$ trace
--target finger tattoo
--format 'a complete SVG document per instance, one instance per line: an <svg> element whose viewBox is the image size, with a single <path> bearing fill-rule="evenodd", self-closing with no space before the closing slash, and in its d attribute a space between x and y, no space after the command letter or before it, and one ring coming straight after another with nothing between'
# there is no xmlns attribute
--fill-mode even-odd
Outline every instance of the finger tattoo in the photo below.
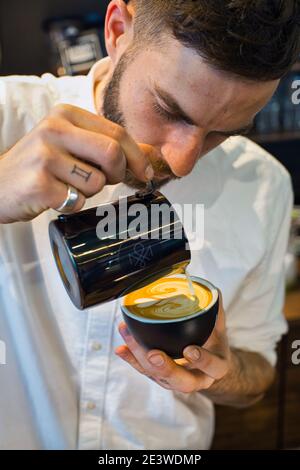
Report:
<svg viewBox="0 0 300 470"><path fill-rule="evenodd" d="M92 172L88 172L81 168L75 164L71 173L71 174L75 174L80 177L84 179L85 179L86 182L88 182L92 174Z"/></svg>

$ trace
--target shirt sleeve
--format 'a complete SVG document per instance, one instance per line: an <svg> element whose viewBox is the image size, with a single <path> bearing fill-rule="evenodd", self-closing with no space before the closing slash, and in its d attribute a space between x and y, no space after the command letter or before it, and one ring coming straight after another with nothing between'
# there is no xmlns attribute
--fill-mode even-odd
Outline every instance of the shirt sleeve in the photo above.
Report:
<svg viewBox="0 0 300 470"><path fill-rule="evenodd" d="M285 270L284 263L289 236L293 203L293 194L290 176L285 172L280 187L276 192L269 208L270 216L266 230L266 252L258 266L247 276L240 289L239 294L226 310L227 324L227 330L230 346L245 350L259 353L263 356L274 366L276 365L276 346L283 334L287 332L287 324L283 312L285 296Z"/></svg>
<svg viewBox="0 0 300 470"><path fill-rule="evenodd" d="M0 155L17 143L24 135L28 133L37 125L39 121L45 117L58 100L58 93L54 85L60 80L46 73L43 77L27 76L16 76L0 77Z"/></svg>

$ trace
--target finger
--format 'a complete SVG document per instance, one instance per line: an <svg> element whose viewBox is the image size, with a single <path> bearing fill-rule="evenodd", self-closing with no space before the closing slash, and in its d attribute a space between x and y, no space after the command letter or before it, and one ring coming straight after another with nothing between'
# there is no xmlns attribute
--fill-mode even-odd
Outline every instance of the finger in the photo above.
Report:
<svg viewBox="0 0 300 470"><path fill-rule="evenodd" d="M44 210L51 208L56 210L58 208L64 203L68 195L68 186L62 182L57 180L53 176L53 178L47 187L44 188L44 192L42 198L41 196L41 201L44 206ZM72 211L69 211L73 213L80 211L83 207L85 203L86 199L85 199L84 195L78 192L78 199Z"/></svg>
<svg viewBox="0 0 300 470"><path fill-rule="evenodd" d="M213 379L217 380L222 378L228 371L228 364L226 360L210 352L203 348L196 346L188 346L183 352L185 358L192 364L194 368L199 370Z"/></svg>
<svg viewBox="0 0 300 470"><path fill-rule="evenodd" d="M164 388L169 390L172 389L170 385L165 381L162 379L155 378L154 376L150 375L150 373L144 370L136 359L135 357L130 350L127 345L123 345L116 349L116 351L115 351L117 355L131 366L138 372L152 380Z"/></svg>
<svg viewBox="0 0 300 470"><path fill-rule="evenodd" d="M62 105L57 107L55 112L59 115L68 119L75 126L95 134L104 135L119 143L125 154L128 168L132 171L137 178L142 181L146 181L153 178L153 174L147 173L152 170L151 164L149 169L149 162L146 156L137 144L126 131L124 128L108 120L102 116L99 116L77 107L68 105Z"/></svg>
<svg viewBox="0 0 300 470"><path fill-rule="evenodd" d="M185 393L190 393L196 390L200 387L197 375L190 371L178 365L168 356L163 351L153 350L148 352L136 342L136 341L130 334L125 324L121 324L119 327L119 331L131 352L142 368L160 384L169 388Z"/></svg>
<svg viewBox="0 0 300 470"><path fill-rule="evenodd" d="M146 368L149 367L149 363L147 360L147 351L140 345L137 342L134 338L130 333L128 329L126 324L123 321L119 326L119 331L122 337L130 350L141 365L144 369L148 369Z"/></svg>
<svg viewBox="0 0 300 470"><path fill-rule="evenodd" d="M172 380L157 375L155 370L144 369L137 360L127 345L122 345L115 350L116 354L124 360L136 370L144 375L157 382L158 384L167 389L171 389L183 392L188 393L195 391L205 390L209 388L215 381L215 380L200 371L196 370L192 370L191 373L193 374L196 385L185 383L183 387L181 383L179 390ZM191 363L185 359L180 360L180 362L185 368L189 369ZM122 328L127 326L124 324L119 326ZM179 363L178 359L175 363Z"/></svg>
<svg viewBox="0 0 300 470"><path fill-rule="evenodd" d="M110 184L116 184L125 180L126 168L127 162L124 152L118 142L104 135L96 134L70 125L65 128L65 132L60 134L58 144L73 156L92 164L96 167L100 167Z"/></svg>
<svg viewBox="0 0 300 470"><path fill-rule="evenodd" d="M118 347L115 351L116 354L131 365L132 367L142 374L145 374L146 372L139 363L128 347L129 346L123 345Z"/></svg>
<svg viewBox="0 0 300 470"><path fill-rule="evenodd" d="M152 380L156 381L159 385L167 389L171 389L175 390L172 383L166 379L152 375L148 372L143 369L129 349L127 345L123 345L116 349L116 354L130 365L137 371L146 376ZM193 374L196 378L197 382L197 386L191 390L184 389L178 390L187 392L206 390L212 386L215 380L203 373L202 372L193 370ZM189 363L186 360L184 367L188 367Z"/></svg>
<svg viewBox="0 0 300 470"><path fill-rule="evenodd" d="M48 167L51 173L60 181L71 185L80 191L85 197L90 197L100 192L106 184L106 177L101 171L79 160L64 152L59 151L59 157L56 159L58 151L52 150L53 157L50 160Z"/></svg>

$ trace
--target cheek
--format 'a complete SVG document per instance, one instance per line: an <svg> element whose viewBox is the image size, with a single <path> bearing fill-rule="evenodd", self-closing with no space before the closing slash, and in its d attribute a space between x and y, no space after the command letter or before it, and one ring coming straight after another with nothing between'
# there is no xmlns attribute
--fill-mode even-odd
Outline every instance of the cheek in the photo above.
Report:
<svg viewBox="0 0 300 470"><path fill-rule="evenodd" d="M157 116L152 108L152 104L149 99L141 96L141 93L131 93L121 100L121 110L125 120L127 130L130 134L137 142L158 146L163 142L166 130L159 117Z"/></svg>

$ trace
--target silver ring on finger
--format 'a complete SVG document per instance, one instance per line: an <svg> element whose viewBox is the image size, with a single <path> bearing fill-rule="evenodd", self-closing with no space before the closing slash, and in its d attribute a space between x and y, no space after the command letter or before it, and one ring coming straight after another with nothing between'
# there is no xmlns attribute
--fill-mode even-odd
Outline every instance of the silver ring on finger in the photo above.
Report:
<svg viewBox="0 0 300 470"><path fill-rule="evenodd" d="M73 212L79 199L79 194L78 190L70 185L68 185L68 193L66 198L60 207L56 208L55 210L60 213L64 214L68 214Z"/></svg>

